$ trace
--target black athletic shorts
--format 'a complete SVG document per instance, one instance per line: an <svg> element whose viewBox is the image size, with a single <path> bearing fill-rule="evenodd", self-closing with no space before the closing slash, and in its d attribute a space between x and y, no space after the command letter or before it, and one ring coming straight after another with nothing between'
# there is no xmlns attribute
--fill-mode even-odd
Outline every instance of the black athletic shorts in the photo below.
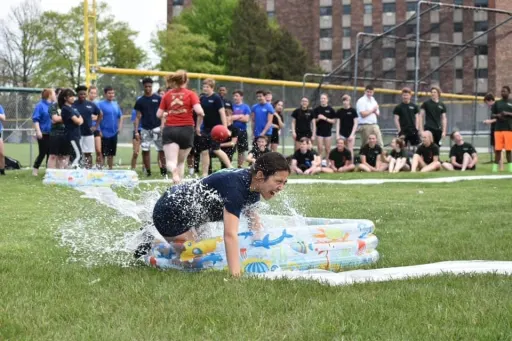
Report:
<svg viewBox="0 0 512 341"><path fill-rule="evenodd" d="M316 136L326 138L328 138L332 136L332 130L330 129L320 129L316 131Z"/></svg>
<svg viewBox="0 0 512 341"><path fill-rule="evenodd" d="M272 134L270 139L270 143L273 144L279 144L279 130L274 128L272 131Z"/></svg>
<svg viewBox="0 0 512 341"><path fill-rule="evenodd" d="M303 164L301 165L297 165L297 169L298 168L304 172L308 169L311 168Z"/></svg>
<svg viewBox="0 0 512 341"><path fill-rule="evenodd" d="M94 137L101 137L100 132L99 130L95 130L93 134Z"/></svg>
<svg viewBox="0 0 512 341"><path fill-rule="evenodd" d="M237 143L237 149L238 153L243 153L248 151L249 150L248 145L248 135L246 130L240 130Z"/></svg>
<svg viewBox="0 0 512 341"><path fill-rule="evenodd" d="M103 156L116 156L117 148L118 137L117 134L112 137L107 138L103 137L102 138L102 144L101 142L102 148L102 152Z"/></svg>
<svg viewBox="0 0 512 341"><path fill-rule="evenodd" d="M439 144L442 138L442 130L433 129L429 128L425 128L426 131L430 131L432 133L433 137L434 143L439 146Z"/></svg>
<svg viewBox="0 0 512 341"><path fill-rule="evenodd" d="M183 205L179 204L178 201L173 193L173 188L177 187L174 186L163 194L154 206L153 213L153 222L155 227L163 237L175 237L188 231L193 227L194 223L189 214L183 214Z"/></svg>
<svg viewBox="0 0 512 341"><path fill-rule="evenodd" d="M50 139L49 154L59 156L67 156L71 155L71 146L69 141L64 131L59 132L54 132L50 134Z"/></svg>
<svg viewBox="0 0 512 341"><path fill-rule="evenodd" d="M306 137L311 139L312 135L312 133L311 131L307 132L300 132L296 131L296 139L294 139L298 142L300 142L301 138Z"/></svg>
<svg viewBox="0 0 512 341"><path fill-rule="evenodd" d="M404 138L404 142L412 146L416 146L420 144L421 141L420 140L419 134L416 130L416 132L401 132L400 131L399 136Z"/></svg>
<svg viewBox="0 0 512 341"><path fill-rule="evenodd" d="M194 147L194 142L195 130L193 126L165 126L162 132L162 145L166 145L169 144L174 143L178 144L179 148L183 150Z"/></svg>
<svg viewBox="0 0 512 341"><path fill-rule="evenodd" d="M210 132L204 131L201 136L196 136L197 139L199 139L198 144L197 142L198 150L196 151L200 152L207 151L207 150L211 151L215 151L220 149L220 143L219 143L212 139Z"/></svg>

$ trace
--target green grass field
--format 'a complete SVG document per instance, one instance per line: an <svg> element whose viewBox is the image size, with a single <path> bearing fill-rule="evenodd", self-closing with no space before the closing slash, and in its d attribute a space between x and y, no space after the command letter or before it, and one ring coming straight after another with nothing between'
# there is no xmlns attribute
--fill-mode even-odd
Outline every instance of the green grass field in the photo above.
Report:
<svg viewBox="0 0 512 341"><path fill-rule="evenodd" d="M68 262L71 250L59 246L57 230L64 223L76 224L78 218L91 214L98 217L97 229L129 231L137 227L136 223L91 200L80 198L80 193L70 188L43 186L40 178L33 178L28 171L19 171L0 178L1 197L0 254L0 340L410 340L512 340L512 277L495 275L430 277L412 280L330 287L309 281L269 281L251 278L231 279L223 271L192 274L173 271L160 271L144 266L123 267L112 265L85 267L81 262ZM512 214L510 196L512 185L510 180L460 182L451 184L392 184L367 186L357 185L289 185L284 193L272 205L278 212L284 199L305 216L372 219L376 224L381 259L373 268L411 265L450 260L511 260L512 254L510 247ZM321 178L352 178L385 176L389 174L353 174L343 177L336 175ZM137 198L141 192L122 191L124 197ZM489 166L482 166L475 174L489 173ZM457 173L440 172L430 176L461 175ZM410 177L414 174L398 174L393 177ZM154 188L144 184L143 189Z"/></svg>

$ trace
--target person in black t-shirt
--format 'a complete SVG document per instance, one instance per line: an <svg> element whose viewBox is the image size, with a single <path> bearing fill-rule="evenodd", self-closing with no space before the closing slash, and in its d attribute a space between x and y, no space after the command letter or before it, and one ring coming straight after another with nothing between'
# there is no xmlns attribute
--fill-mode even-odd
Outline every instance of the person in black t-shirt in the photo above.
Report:
<svg viewBox="0 0 512 341"><path fill-rule="evenodd" d="M328 95L324 93L320 97L320 106L316 107L313 111L314 120L313 121L313 141L316 136L317 140L317 144L319 155L323 160L324 155L326 159L328 157L331 147L332 126L335 122L335 110L328 104L329 100Z"/></svg>
<svg viewBox="0 0 512 341"><path fill-rule="evenodd" d="M309 150L309 145L310 139L305 137L300 140L300 146L298 150L296 150L292 158L292 172L303 175L313 175L322 171L320 158L314 150Z"/></svg>
<svg viewBox="0 0 512 341"><path fill-rule="evenodd" d="M264 154L270 152L270 151L267 146L268 145L267 140L264 136L261 136L256 139L256 147L252 147L254 148L249 152L247 157L246 160L248 163L250 165L254 164L259 157Z"/></svg>
<svg viewBox="0 0 512 341"><path fill-rule="evenodd" d="M450 171L457 170L463 171L468 170L475 170L478 160L477 153L475 149L471 144L464 142L462 135L457 131L451 133L451 139L454 143L450 151L450 162L443 162L442 164L443 168Z"/></svg>
<svg viewBox="0 0 512 341"><path fill-rule="evenodd" d="M387 156L386 160L389 164L389 169L388 167L390 173L397 173L401 171L410 171L410 164L404 140L400 138L394 138L390 145L392 149L388 156Z"/></svg>
<svg viewBox="0 0 512 341"><path fill-rule="evenodd" d="M416 172L417 169L421 169L421 172L429 172L438 170L441 168L441 164L439 161L439 148L433 141L433 137L431 131L424 131L421 135L422 139L422 143L417 149L413 157L411 169L411 172Z"/></svg>
<svg viewBox="0 0 512 341"><path fill-rule="evenodd" d="M273 106L275 110L272 123L272 133L270 141L271 145L271 150L276 153L279 146L279 136L281 131L284 127L283 116L282 111L283 113L284 104L282 100L278 100L274 102Z"/></svg>
<svg viewBox="0 0 512 341"><path fill-rule="evenodd" d="M329 173L337 173L350 172L354 170L355 166L352 161L352 155L350 151L345 147L345 140L342 138L337 138L336 148L331 150L328 157L329 163L328 167L322 167L322 172Z"/></svg>
<svg viewBox="0 0 512 341"><path fill-rule="evenodd" d="M431 87L431 98L422 104L420 110L420 115L422 122L420 125L420 131L426 130L431 132L433 137L433 143L439 146L442 144L442 139L446 136L447 122L446 105L440 100L441 92L440 87Z"/></svg>
<svg viewBox="0 0 512 341"><path fill-rule="evenodd" d="M395 107L393 112L395 125L399 136L404 140L407 145L416 146L420 143L419 132L419 108L415 103L411 103L411 97L412 91L408 88L402 88L402 102Z"/></svg>
<svg viewBox="0 0 512 341"><path fill-rule="evenodd" d="M228 126L228 130L232 133L231 134L230 138L226 141L220 144L221 149L225 152L231 162L232 162L233 156L235 152L237 143L238 142L238 138L240 131L238 128L233 125L232 115L232 111L228 110L226 112L226 117ZM226 165L222 164L222 169L226 168Z"/></svg>
<svg viewBox="0 0 512 341"><path fill-rule="evenodd" d="M491 118L483 121L483 123L489 125L490 127L490 141L491 151L494 151L495 147L495 132L496 120L495 118ZM484 102L488 107L491 110L493 106L496 101L494 96L492 93L488 93L484 98ZM503 169L503 158L500 159L500 163L499 165L500 169ZM490 163L493 163L492 152L491 153L491 159Z"/></svg>
<svg viewBox="0 0 512 341"><path fill-rule="evenodd" d="M358 117L356 109L351 107L351 97L348 95L343 95L342 97L343 107L339 109L336 113L336 139L337 141L340 137L346 140L346 146L353 156L353 151L355 140L355 136L358 126Z"/></svg>
<svg viewBox="0 0 512 341"><path fill-rule="evenodd" d="M368 172L380 172L384 171L388 169L388 164L382 161L382 155L383 151L380 145L377 144L377 136L374 134L370 134L368 137L368 142L361 148L360 153L360 158L361 162L358 167L359 171Z"/></svg>
<svg viewBox="0 0 512 341"><path fill-rule="evenodd" d="M75 101L75 93L70 89L65 89L59 94L58 101L59 106L61 109L61 116L65 131L66 136L69 143L70 151L68 155L74 154L75 157L70 167L78 167L81 156L80 140L81 136L80 131L80 127L84 122L83 118L77 110L72 106Z"/></svg>
<svg viewBox="0 0 512 341"><path fill-rule="evenodd" d="M293 111L292 115L292 135L295 141L295 150L299 149L301 142L300 142L303 137L311 138L313 134L312 129L312 121L314 118L312 110L308 107L309 105L309 101L307 97L303 97L301 100L301 106Z"/></svg>

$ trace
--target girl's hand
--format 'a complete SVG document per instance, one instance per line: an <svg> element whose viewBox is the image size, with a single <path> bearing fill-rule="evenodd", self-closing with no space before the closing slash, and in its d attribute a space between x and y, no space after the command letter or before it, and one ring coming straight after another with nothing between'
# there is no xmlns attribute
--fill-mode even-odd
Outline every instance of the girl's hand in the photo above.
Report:
<svg viewBox="0 0 512 341"><path fill-rule="evenodd" d="M39 140L43 139L42 138L42 133L38 131L37 133L36 131L36 138Z"/></svg>
<svg viewBox="0 0 512 341"><path fill-rule="evenodd" d="M231 276L235 277L237 278L241 276L241 272L240 269L235 269L231 270Z"/></svg>

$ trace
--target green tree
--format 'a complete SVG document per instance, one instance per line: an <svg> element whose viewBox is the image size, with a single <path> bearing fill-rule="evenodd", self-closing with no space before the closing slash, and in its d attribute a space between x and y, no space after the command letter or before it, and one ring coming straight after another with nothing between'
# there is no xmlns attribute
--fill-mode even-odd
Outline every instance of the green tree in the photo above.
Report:
<svg viewBox="0 0 512 341"><path fill-rule="evenodd" d="M212 62L216 65L221 66L224 70L227 64L226 53L228 46L228 36L232 26L235 8L237 7L238 0L193 0L192 6L184 10L180 16L175 19L175 23L187 26L191 33L199 35L207 35L210 41L215 43Z"/></svg>
<svg viewBox="0 0 512 341"><path fill-rule="evenodd" d="M255 0L240 0L238 5L235 9L233 18L233 22L229 36L229 42L227 51L228 63L228 74L252 77L262 77L267 60L268 47L271 36L271 32L266 13L258 5Z"/></svg>
<svg viewBox="0 0 512 341"><path fill-rule="evenodd" d="M179 69L184 69L190 72L199 72L219 74L223 72L223 67L215 63L215 56L216 44L209 39L207 35L203 35L192 33L187 26L181 24L173 23L166 29L158 31L151 42L153 48L156 54L161 58L160 62L157 66L158 69L173 71Z"/></svg>

